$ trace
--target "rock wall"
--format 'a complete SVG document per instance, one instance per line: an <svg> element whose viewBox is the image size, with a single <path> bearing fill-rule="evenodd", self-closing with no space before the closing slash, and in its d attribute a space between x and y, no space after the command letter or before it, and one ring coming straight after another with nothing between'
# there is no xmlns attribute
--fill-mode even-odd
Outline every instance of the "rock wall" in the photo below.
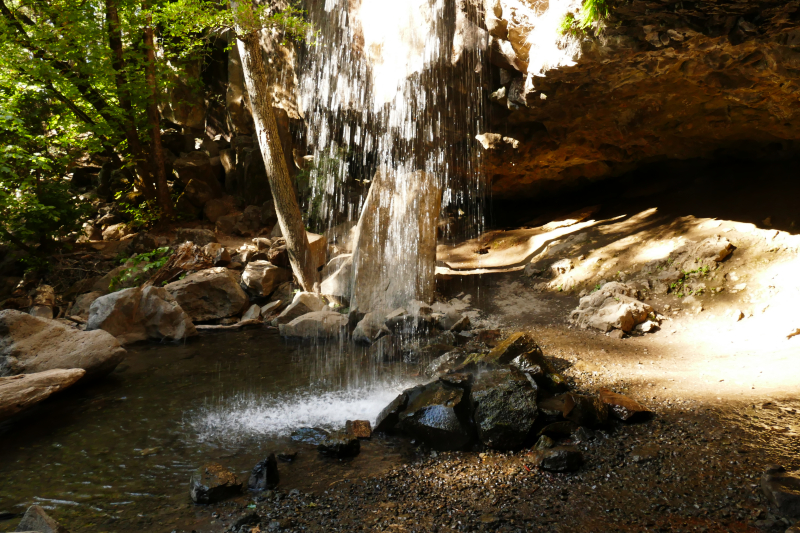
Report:
<svg viewBox="0 0 800 533"><path fill-rule="evenodd" d="M580 39L580 56L574 64L547 71L544 76L529 75L529 36L532 30L517 14L536 1L486 0L484 24L491 36L489 59L493 65L492 101L489 107L489 131L505 142L485 142L484 164L495 198L533 197L544 192L579 187L589 181L622 174L642 164L665 159L740 157L769 160L793 157L800 152L800 129L796 124L800 106L796 96L800 63L800 13L797 1L730 1L680 2L651 0L609 1L610 13L600 30Z"/></svg>

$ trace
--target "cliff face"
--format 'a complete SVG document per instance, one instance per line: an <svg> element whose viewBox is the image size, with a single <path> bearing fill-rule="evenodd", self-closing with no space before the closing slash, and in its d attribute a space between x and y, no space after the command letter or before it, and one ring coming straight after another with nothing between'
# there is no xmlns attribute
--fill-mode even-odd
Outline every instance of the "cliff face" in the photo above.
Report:
<svg viewBox="0 0 800 533"><path fill-rule="evenodd" d="M642 164L665 159L711 158L732 156L771 160L796 156L800 150L800 100L800 1L769 1L610 1L611 12L598 36L581 38L581 54L574 65L550 70L543 76L528 77L526 29L516 18L511 0L488 0L485 23L491 36L490 61L501 69L491 89L506 88L495 94L490 109L489 130L505 138L485 143L484 164L496 198L530 196L624 173Z"/></svg>

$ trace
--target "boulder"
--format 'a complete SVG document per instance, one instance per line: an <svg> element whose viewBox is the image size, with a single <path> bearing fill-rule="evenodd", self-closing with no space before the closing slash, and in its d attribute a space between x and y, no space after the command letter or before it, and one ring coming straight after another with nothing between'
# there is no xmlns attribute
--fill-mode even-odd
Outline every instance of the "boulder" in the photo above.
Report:
<svg viewBox="0 0 800 533"><path fill-rule="evenodd" d="M551 448L539 449L533 453L533 461L535 465L545 470L553 472L572 472L577 470L583 461L582 453L576 448L567 446L560 446Z"/></svg>
<svg viewBox="0 0 800 533"><path fill-rule="evenodd" d="M215 266L224 266L231 262L230 252L222 244L215 242L207 244L203 248L203 252L210 258Z"/></svg>
<svg viewBox="0 0 800 533"><path fill-rule="evenodd" d="M564 405L562 413L564 418L580 426L585 426L594 428L605 425L608 419L609 406L598 398L572 393L564 394Z"/></svg>
<svg viewBox="0 0 800 533"><path fill-rule="evenodd" d="M243 484L232 471L216 463L211 463L195 471L190 480L190 495L193 502L200 504L209 504L216 503L235 496L242 492Z"/></svg>
<svg viewBox="0 0 800 533"><path fill-rule="evenodd" d="M291 272L286 269L278 267L267 261L261 260L249 262L242 275L242 280L241 284L246 291L255 296L267 296L273 292L279 285L287 281L291 278Z"/></svg>
<svg viewBox="0 0 800 533"><path fill-rule="evenodd" d="M488 447L501 450L519 449L532 428L537 416L537 392L523 373L514 367L492 369L475 374L474 381L469 395L479 439Z"/></svg>
<svg viewBox="0 0 800 533"><path fill-rule="evenodd" d="M469 329L470 325L470 321L469 318L454 310L450 310L445 315L438 318L437 324L441 330L460 332Z"/></svg>
<svg viewBox="0 0 800 533"><path fill-rule="evenodd" d="M320 286L320 292L329 299L341 305L349 305L352 295L353 271L353 266L352 255L343 255L335 258L330 261L323 271L323 280Z"/></svg>
<svg viewBox="0 0 800 533"><path fill-rule="evenodd" d="M352 334L353 341L365 345L370 345L381 337L391 333L384 323L383 317L375 313L367 313L361 321L357 325Z"/></svg>
<svg viewBox="0 0 800 533"><path fill-rule="evenodd" d="M68 530L59 524L47 514L43 508L37 505L32 505L27 510L15 531L21 532L38 533L68 533Z"/></svg>
<svg viewBox="0 0 800 533"><path fill-rule="evenodd" d="M376 420L375 431L385 433L393 431L396 427L400 419L400 415L405 409L408 403L409 395L408 391L404 391L388 404L379 414Z"/></svg>
<svg viewBox="0 0 800 533"><path fill-rule="evenodd" d="M303 315L313 312L322 311L327 306L317 294L309 292L298 292L294 297L291 304L277 317L273 324L274 325L286 324Z"/></svg>
<svg viewBox="0 0 800 533"><path fill-rule="evenodd" d="M406 408L400 413L397 428L406 435L424 442L434 450L461 450L471 441L472 433L469 421L469 406L464 389L439 382L434 382L407 391L408 401Z"/></svg>
<svg viewBox="0 0 800 533"><path fill-rule="evenodd" d="M204 247L211 243L216 243L217 239L215 234L212 230L196 228L181 228L177 230L176 241L179 244L189 241L200 247Z"/></svg>
<svg viewBox="0 0 800 533"><path fill-rule="evenodd" d="M136 233L133 229L129 227L127 223L122 222L109 226L102 231L102 237L104 241L116 240L120 240L127 236Z"/></svg>
<svg viewBox="0 0 800 533"><path fill-rule="evenodd" d="M88 319L90 306L97 298L101 297L105 293L96 291L79 295L76 299L71 309L70 314L74 316L77 316L85 320Z"/></svg>
<svg viewBox="0 0 800 533"><path fill-rule="evenodd" d="M241 321L245 321L260 320L261 318L261 309L258 305L254 304L241 316Z"/></svg>
<svg viewBox="0 0 800 533"><path fill-rule="evenodd" d="M640 404L636 401L624 395L613 392L606 388L600 388L598 392L600 400L609 407L610 414L621 420L626 421L644 416L650 414L650 410Z"/></svg>
<svg viewBox="0 0 800 533"><path fill-rule="evenodd" d="M280 334L285 337L312 338L322 338L341 337L346 335L348 321L347 316L328 310L324 310L308 313L298 317L286 324L279 324L279 330Z"/></svg>
<svg viewBox="0 0 800 533"><path fill-rule="evenodd" d="M278 312L282 305L282 300L274 300L261 307L260 312L262 318L266 319L270 317Z"/></svg>
<svg viewBox="0 0 800 533"><path fill-rule="evenodd" d="M179 341L198 334L190 318L166 288L147 286L148 287L127 289L98 298L90 307L90 314L87 324L87 331L102 329L112 334L123 344L151 339L160 340Z"/></svg>
<svg viewBox="0 0 800 533"><path fill-rule="evenodd" d="M313 263L317 269L324 267L327 262L327 257L328 245L327 240L324 236L307 232L307 236L309 243L309 250L312 257Z"/></svg>
<svg viewBox="0 0 800 533"><path fill-rule="evenodd" d="M228 214L233 210L233 203L222 198L213 198L207 201L203 207L203 213L210 222L216 224L219 218Z"/></svg>
<svg viewBox="0 0 800 533"><path fill-rule="evenodd" d="M340 458L353 457L357 455L360 451L360 442L358 437L346 431L337 431L330 434L319 443L318 448L319 453L323 455Z"/></svg>
<svg viewBox="0 0 800 533"><path fill-rule="evenodd" d="M433 359L427 367L426 366L425 374L430 377L434 377L456 368L462 364L466 358L467 354L462 349L455 349Z"/></svg>
<svg viewBox="0 0 800 533"><path fill-rule="evenodd" d="M51 395L72 385L85 375L86 371L82 369L55 369L42 372L12 376L0 377L0 420L10 417L27 408L42 401Z"/></svg>
<svg viewBox="0 0 800 533"><path fill-rule="evenodd" d="M110 373L125 357L125 351L114 337L105 331L82 331L67 327L56 321L36 318L15 310L0 311L0 376L35 373L55 369L71 369L78 368L87 371L82 381L94 379Z"/></svg>
<svg viewBox="0 0 800 533"><path fill-rule="evenodd" d="M208 186L214 197L221 197L223 194L223 190L218 178L218 172L211 163L211 159L208 154L198 151L193 151L186 156L178 159L173 162L173 168L179 179L184 185L188 185L192 181L201 182Z"/></svg>
<svg viewBox="0 0 800 533"><path fill-rule="evenodd" d="M216 221L215 226L216 232L223 235L232 235L240 221L242 216L241 214L228 214L230 215L219 216Z"/></svg>
<svg viewBox="0 0 800 533"><path fill-rule="evenodd" d="M526 357L537 359L544 358L541 349L531 335L523 332L518 332L511 335L496 345L485 358L486 361L497 364L509 364L517 357L524 354L530 354Z"/></svg>
<svg viewBox="0 0 800 533"><path fill-rule="evenodd" d="M248 297L237 281L236 275L231 271L222 267L217 267L200 271L189 275L183 279L168 284L165 288L193 321L198 322L230 317L239 315L248 303Z"/></svg>
<svg viewBox="0 0 800 533"><path fill-rule="evenodd" d="M777 512L786 517L793 518L800 518L800 471L792 472L787 472L784 467L775 465L770 465L762 476L761 481L762 490L770 503L775 508Z"/></svg>
<svg viewBox="0 0 800 533"><path fill-rule="evenodd" d="M571 313L570 320L577 325L583 328L594 328L606 332L617 329L627 332L631 331L637 324L644 322L653 311L651 306L634 298L635 289L617 282L612 282L606 284L596 292L581 298L578 308Z"/></svg>
<svg viewBox="0 0 800 533"><path fill-rule="evenodd" d="M193 206L198 209L202 209L209 201L219 196L219 192L214 190L208 183L195 179L191 179L186 185L184 190L183 197Z"/></svg>
<svg viewBox="0 0 800 533"><path fill-rule="evenodd" d="M249 490L255 490L259 491L269 489L274 489L279 483L280 479L276 457L273 452L265 459L256 464L251 473L248 483Z"/></svg>

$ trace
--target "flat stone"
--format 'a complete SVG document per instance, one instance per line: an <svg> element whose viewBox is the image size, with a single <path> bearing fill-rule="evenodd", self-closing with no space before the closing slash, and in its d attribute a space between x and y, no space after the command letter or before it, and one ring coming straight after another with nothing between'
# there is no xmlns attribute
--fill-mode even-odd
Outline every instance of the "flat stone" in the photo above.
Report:
<svg viewBox="0 0 800 533"><path fill-rule="evenodd" d="M616 393L606 388L602 388L597 390L601 401L609 406L610 414L621 420L626 421L644 416L650 414L650 410L645 407L636 401L624 395Z"/></svg>
<svg viewBox="0 0 800 533"><path fill-rule="evenodd" d="M295 430L291 434L291 440L308 444L317 445L329 436L329 432L320 428L306 427L302 427Z"/></svg>
<svg viewBox="0 0 800 533"><path fill-rule="evenodd" d="M332 433L319 443L318 448L320 454L333 457L341 458L354 457L360 452L360 441L356 436L345 431L338 431Z"/></svg>
<svg viewBox="0 0 800 533"><path fill-rule="evenodd" d="M371 438L372 432L371 423L367 420L347 420L345 426L345 431L354 436L361 439L367 439Z"/></svg>
<svg viewBox="0 0 800 533"><path fill-rule="evenodd" d="M242 482L238 480L235 474L230 470L217 463L212 463L196 470L191 479L190 486L190 497L195 503L202 504L207 504L216 503L235 496L241 494L243 486Z"/></svg>
<svg viewBox="0 0 800 533"><path fill-rule="evenodd" d="M10 417L47 398L51 395L72 385L85 375L86 371L82 369L53 369L47 371L28 374L22 374L14 376L0 377L0 420Z"/></svg>
<svg viewBox="0 0 800 533"><path fill-rule="evenodd" d="M598 398L572 393L568 393L564 395L564 409L562 413L564 418L580 426L586 426L591 428L595 428L603 425L607 422L609 407Z"/></svg>
<svg viewBox="0 0 800 533"><path fill-rule="evenodd" d="M285 337L308 338L306 339L321 338L340 338L346 336L348 320L347 316L328 310L322 310L305 314L296 318L287 324L279 324L279 330L280 334Z"/></svg>
<svg viewBox="0 0 800 533"><path fill-rule="evenodd" d="M536 450L532 455L534 463L544 470L552 472L574 472L579 468L583 461L583 457L581 453L577 448L564 446Z"/></svg>

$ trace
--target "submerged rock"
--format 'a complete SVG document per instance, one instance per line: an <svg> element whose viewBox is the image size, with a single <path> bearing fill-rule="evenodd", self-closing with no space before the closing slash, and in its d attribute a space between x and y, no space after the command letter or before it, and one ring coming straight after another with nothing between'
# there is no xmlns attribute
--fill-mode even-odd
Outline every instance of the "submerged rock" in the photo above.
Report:
<svg viewBox="0 0 800 533"><path fill-rule="evenodd" d="M196 470L191 479L190 484L190 497L195 503L202 504L207 504L216 503L237 495L242 493L243 484L232 471L217 463L212 463Z"/></svg>
<svg viewBox="0 0 800 533"><path fill-rule="evenodd" d="M352 297L353 267L353 262L351 253L337 257L331 260L323 271L323 280L320 286L320 292L330 300L342 305L348 304Z"/></svg>
<svg viewBox="0 0 800 533"><path fill-rule="evenodd" d="M329 436L329 432L321 428L305 427L301 427L291 433L291 439L298 442L302 442L307 444L318 445Z"/></svg>
<svg viewBox="0 0 800 533"><path fill-rule="evenodd" d="M383 336L391 334L391 331L387 328L381 315L374 313L367 313L357 325L352 334L353 341L361 344L370 345Z"/></svg>
<svg viewBox="0 0 800 533"><path fill-rule="evenodd" d="M397 428L410 437L418 439L437 450L462 450L472 439L472 433L469 421L469 407L465 391L460 388L451 386L441 382L435 382L408 390L408 402L406 408L400 413Z"/></svg>
<svg viewBox="0 0 800 533"><path fill-rule="evenodd" d="M360 441L356 436L344 430L340 430L330 434L318 444L319 453L323 455L340 458L353 457L357 455L360 451Z"/></svg>
<svg viewBox="0 0 800 533"><path fill-rule="evenodd" d="M0 420L10 417L27 408L46 399L51 395L72 385L85 375L85 369L54 369L42 372L12 376L0 377Z"/></svg>
<svg viewBox="0 0 800 533"><path fill-rule="evenodd" d="M280 334L285 337L310 338L328 338L341 337L346 336L348 320L347 316L328 310L324 310L305 314L293 320L287 324L280 324L279 327Z"/></svg>
<svg viewBox="0 0 800 533"><path fill-rule="evenodd" d="M38 505L33 505L28 508L15 531L23 532L50 533L69 533L66 528L60 525L45 512L43 508Z"/></svg>
<svg viewBox="0 0 800 533"><path fill-rule="evenodd" d="M91 306L86 331L101 329L114 335L122 344L126 344L149 339L175 341L182 340L198 334L190 318L167 290L160 287L148 286L143 288L135 288L127 289L98 298Z"/></svg>
<svg viewBox="0 0 800 533"><path fill-rule="evenodd" d="M112 335L104 331L80 331L62 324L54 320L40 319L15 310L2 310L0 314L0 376L35 373L55 369L68 369L79 368L87 371L81 381L88 381L108 374L124 359L126 352Z"/></svg>
<svg viewBox="0 0 800 533"><path fill-rule="evenodd" d="M537 416L537 394L527 377L516 368L500 368L476 373L469 397L473 412L473 418L477 427L478 437L488 447L502 450L519 449L532 428Z"/></svg>
<svg viewBox="0 0 800 533"><path fill-rule="evenodd" d="M244 309L248 302L248 297L239 285L234 273L223 266L194 272L181 280L170 283L164 287L174 298L185 312L196 322L207 321L236 316Z"/></svg>
<svg viewBox="0 0 800 533"><path fill-rule="evenodd" d="M276 488L280 481L276 456L273 452L265 459L256 464L251 473L248 483L249 490L256 490L258 491Z"/></svg>

